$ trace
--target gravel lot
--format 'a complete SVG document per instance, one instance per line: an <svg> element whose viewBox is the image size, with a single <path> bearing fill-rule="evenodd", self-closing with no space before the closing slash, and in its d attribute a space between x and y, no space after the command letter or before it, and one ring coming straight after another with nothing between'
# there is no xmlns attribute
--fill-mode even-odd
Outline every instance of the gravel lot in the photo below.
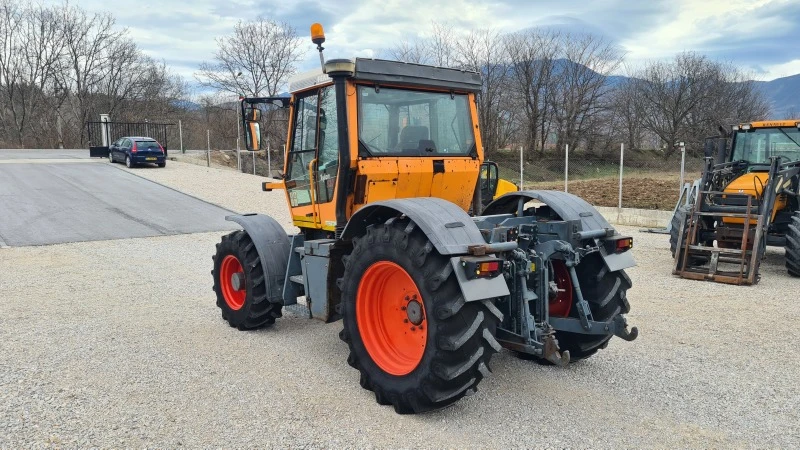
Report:
<svg viewBox="0 0 800 450"><path fill-rule="evenodd" d="M763 280L757 287L734 287L672 278L666 237L619 227L634 236L638 267L628 271L632 278L630 322L640 328L640 338L631 344L618 339L595 357L560 370L520 360L505 351L493 358L494 375L481 383L478 393L445 410L418 416L397 416L390 407L377 406L371 393L359 388L357 372L346 365L347 348L337 337L341 323L325 324L289 314L270 329L240 333L222 322L211 289L211 255L221 233L213 233L0 249L0 436L0 448L45 446L80 447L481 447L617 448L622 447L797 447L800 443L800 394L797 317L800 282L785 275L781 251L771 250L762 268ZM270 213L291 229L282 192L261 193L260 178L231 171L170 162L165 169L140 169L133 172L235 211Z"/></svg>

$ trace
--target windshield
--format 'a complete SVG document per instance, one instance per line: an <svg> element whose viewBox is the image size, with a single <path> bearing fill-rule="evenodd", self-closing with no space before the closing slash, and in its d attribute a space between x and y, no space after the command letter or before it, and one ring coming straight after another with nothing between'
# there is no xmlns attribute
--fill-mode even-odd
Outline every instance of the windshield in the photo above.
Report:
<svg viewBox="0 0 800 450"><path fill-rule="evenodd" d="M732 161L745 160L752 164L769 163L769 157L780 156L783 162L800 160L800 130L794 127L784 127L782 128L765 128L737 131L732 154Z"/></svg>
<svg viewBox="0 0 800 450"><path fill-rule="evenodd" d="M359 150L374 156L417 156L468 155L474 151L475 141L467 95L386 88L377 89L372 86L358 86L359 109L358 122Z"/></svg>

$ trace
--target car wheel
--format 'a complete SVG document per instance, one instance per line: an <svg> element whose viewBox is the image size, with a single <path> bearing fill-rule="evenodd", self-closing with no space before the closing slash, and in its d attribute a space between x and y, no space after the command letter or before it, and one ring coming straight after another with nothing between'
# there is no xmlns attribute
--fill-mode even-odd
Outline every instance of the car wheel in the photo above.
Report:
<svg viewBox="0 0 800 450"><path fill-rule="evenodd" d="M114 163L113 154L109 149L109 151L108 158L110 163Z"/></svg>
<svg viewBox="0 0 800 450"><path fill-rule="evenodd" d="M130 156L126 156L125 163L128 168L132 168L133 166L133 164L131 160Z"/></svg>
<svg viewBox="0 0 800 450"><path fill-rule="evenodd" d="M166 166L166 162L162 162L164 163L159 163L157 164L159 168L164 168Z"/></svg>

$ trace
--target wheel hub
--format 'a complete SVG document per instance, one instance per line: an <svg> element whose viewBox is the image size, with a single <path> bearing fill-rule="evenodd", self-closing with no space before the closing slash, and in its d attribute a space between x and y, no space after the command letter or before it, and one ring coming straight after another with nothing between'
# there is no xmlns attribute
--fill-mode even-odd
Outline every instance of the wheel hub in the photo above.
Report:
<svg viewBox="0 0 800 450"><path fill-rule="evenodd" d="M235 292L241 291L245 289L245 280L243 272L236 272L231 275L231 286Z"/></svg>
<svg viewBox="0 0 800 450"><path fill-rule="evenodd" d="M376 365L389 374L397 376L404 376L415 370L424 357L427 340L427 331L425 306L418 288L408 272L396 263L389 261L379 261L372 264L363 274L356 295L356 320L359 333L367 352Z"/></svg>
<svg viewBox="0 0 800 450"><path fill-rule="evenodd" d="M413 300L407 304L406 312L408 319L413 325L417 326L421 324L423 320L422 306L417 300Z"/></svg>
<svg viewBox="0 0 800 450"><path fill-rule="evenodd" d="M239 259L235 255L229 254L225 256L220 265L219 272L219 279L220 289L224 299L229 308L235 311L239 310L244 306L247 296L243 267Z"/></svg>

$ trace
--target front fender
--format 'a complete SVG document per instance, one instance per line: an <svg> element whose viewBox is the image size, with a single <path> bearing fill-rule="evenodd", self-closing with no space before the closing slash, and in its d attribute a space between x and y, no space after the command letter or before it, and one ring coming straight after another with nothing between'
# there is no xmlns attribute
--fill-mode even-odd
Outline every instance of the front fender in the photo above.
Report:
<svg viewBox="0 0 800 450"><path fill-rule="evenodd" d="M250 214L232 215L226 216L226 220L238 223L248 234L252 240L258 253L264 273L268 301L275 303L283 303L283 289L287 266L291 248L289 237L283 227L274 219L266 215Z"/></svg>

